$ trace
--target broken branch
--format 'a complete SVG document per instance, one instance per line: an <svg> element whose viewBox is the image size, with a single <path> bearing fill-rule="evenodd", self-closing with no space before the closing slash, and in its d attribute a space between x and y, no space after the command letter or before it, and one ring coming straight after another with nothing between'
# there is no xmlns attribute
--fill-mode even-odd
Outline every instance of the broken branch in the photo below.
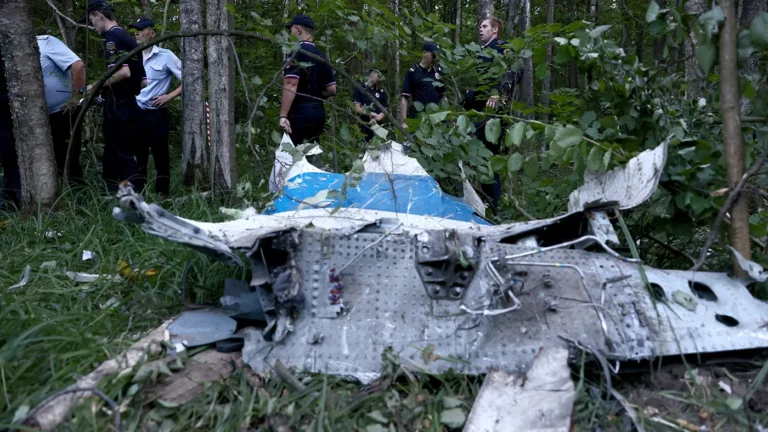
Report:
<svg viewBox="0 0 768 432"><path fill-rule="evenodd" d="M711 228L707 239L699 253L698 262L689 270L696 271L706 262L707 254L711 246L719 237L719 227L723 221L726 214L737 200L747 181L751 177L760 169L767 155L764 153L741 178L734 188L732 188L724 204L721 208Z"/></svg>

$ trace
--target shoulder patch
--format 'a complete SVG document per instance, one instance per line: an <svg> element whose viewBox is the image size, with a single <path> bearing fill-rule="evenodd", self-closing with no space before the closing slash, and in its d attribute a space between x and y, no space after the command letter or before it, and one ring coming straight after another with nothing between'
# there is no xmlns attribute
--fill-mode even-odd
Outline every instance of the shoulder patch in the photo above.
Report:
<svg viewBox="0 0 768 432"><path fill-rule="evenodd" d="M115 42L111 41L107 41L109 42L106 42L105 47L106 51L111 54L114 54L117 50Z"/></svg>
<svg viewBox="0 0 768 432"><path fill-rule="evenodd" d="M47 35L39 35L38 37L37 35L37 40L46 40L51 36Z"/></svg>

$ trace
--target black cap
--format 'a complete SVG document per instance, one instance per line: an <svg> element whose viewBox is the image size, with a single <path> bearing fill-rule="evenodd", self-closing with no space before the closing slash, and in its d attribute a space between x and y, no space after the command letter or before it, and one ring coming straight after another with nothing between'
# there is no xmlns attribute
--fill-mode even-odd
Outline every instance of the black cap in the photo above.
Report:
<svg viewBox="0 0 768 432"><path fill-rule="evenodd" d="M89 14L93 12L99 12L107 10L113 10L111 6L104 0L92 0L87 4L86 14L81 18L81 22L88 22Z"/></svg>
<svg viewBox="0 0 768 432"><path fill-rule="evenodd" d="M156 27L154 21L149 18L145 17L141 17L137 21L133 23L128 26L129 28L133 28L138 30L142 30L148 28L152 28Z"/></svg>
<svg viewBox="0 0 768 432"><path fill-rule="evenodd" d="M314 23L311 17L303 14L299 14L294 16L292 20L284 25L289 29L294 25L299 25L306 28L310 29L314 29Z"/></svg>
<svg viewBox="0 0 768 432"><path fill-rule="evenodd" d="M442 50L441 49L436 43L432 42L425 42L422 47L422 51L429 51L434 53L438 53L442 54Z"/></svg>

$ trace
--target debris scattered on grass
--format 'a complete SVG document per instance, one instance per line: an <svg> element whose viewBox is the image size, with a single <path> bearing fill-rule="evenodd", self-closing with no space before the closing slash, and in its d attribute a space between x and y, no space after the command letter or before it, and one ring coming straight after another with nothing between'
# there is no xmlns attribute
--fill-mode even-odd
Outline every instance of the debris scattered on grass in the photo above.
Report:
<svg viewBox="0 0 768 432"><path fill-rule="evenodd" d="M67 277L77 283L90 283L100 279L105 279L109 280L113 282L118 282L122 279L117 275L95 274L67 271L66 273Z"/></svg>
<svg viewBox="0 0 768 432"><path fill-rule="evenodd" d="M733 394L732 393L732 390L730 386L722 381L719 381L718 384L719 387L729 395Z"/></svg>
<svg viewBox="0 0 768 432"><path fill-rule="evenodd" d="M88 250L83 250L82 253L82 261L85 261L96 260L96 253Z"/></svg>
<svg viewBox="0 0 768 432"><path fill-rule="evenodd" d="M46 261L40 264L40 270L52 270L56 269L57 265L57 261Z"/></svg>
<svg viewBox="0 0 768 432"><path fill-rule="evenodd" d="M28 264L24 270L21 277L20 282L6 289L8 293L14 292L23 287L28 283L31 275L31 268Z"/></svg>

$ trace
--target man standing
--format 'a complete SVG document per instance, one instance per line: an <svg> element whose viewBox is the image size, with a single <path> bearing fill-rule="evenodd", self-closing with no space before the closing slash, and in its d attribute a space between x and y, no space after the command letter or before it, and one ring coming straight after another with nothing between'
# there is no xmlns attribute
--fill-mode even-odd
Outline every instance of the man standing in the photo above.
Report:
<svg viewBox="0 0 768 432"><path fill-rule="evenodd" d="M294 144L301 144L306 141L313 142L322 134L325 122L325 115L323 100L336 94L336 83L332 69L327 65L300 52L291 60L287 60L283 70L284 78L279 123L280 127L289 135ZM286 26L294 37L300 40L300 48L324 59L324 54L313 44L314 26L313 20L309 16L300 14L294 17Z"/></svg>
<svg viewBox="0 0 768 432"><path fill-rule="evenodd" d="M102 96L104 100L104 116L103 127L104 139L103 176L109 191L116 191L119 183L129 179L139 191L144 187L138 175L138 168L135 153L135 144L138 132L139 110L136 97L146 84L146 75L138 53L123 63L118 71L107 80L102 89ZM87 8L88 19L93 27L105 39L104 51L107 68L113 66L115 61L138 46L136 42L122 27L118 26L113 9L103 0L91 0Z"/></svg>
<svg viewBox="0 0 768 432"><path fill-rule="evenodd" d="M370 68L368 80L362 84L365 90L364 92L355 87L353 94L353 102L362 122L374 125L383 122L385 117L381 109L371 101L374 99L379 102L384 108L388 108L388 98L385 89L377 87L382 79L383 75L382 70L377 68ZM365 140L368 142L373 138L374 134L370 127L361 124L360 129L366 136Z"/></svg>
<svg viewBox="0 0 768 432"><path fill-rule="evenodd" d="M400 118L403 128L407 127L404 121L407 113L407 118L417 118L418 113L413 105L409 110L409 99L422 104L426 107L430 103L439 104L445 93L445 87L441 80L443 75L442 68L436 64L438 60L437 55L440 51L438 45L432 42L425 42L422 47L422 59L407 71L404 80L401 97L401 103Z"/></svg>
<svg viewBox="0 0 768 432"><path fill-rule="evenodd" d="M479 81L481 89L470 90L466 93L463 104L466 109L473 109L479 112L483 111L488 107L494 110L500 107L502 102L501 95L501 76L489 76L488 70L491 65L496 54L505 55L508 51L504 46L508 43L499 38L500 31L502 24L498 18L492 17L480 21L479 29L480 40L483 44L483 48L477 57L480 63L478 70L480 77ZM491 207L494 213L497 211L502 193L500 174L494 173L494 182L483 186L483 191L491 200ZM487 148L495 154L499 154L501 137L495 144L487 140L485 136L485 125L491 117L487 117L481 122L475 123L477 137L485 144Z"/></svg>
<svg viewBox="0 0 768 432"><path fill-rule="evenodd" d="M147 76L147 85L136 98L140 109L140 120L144 133L138 142L136 152L139 175L144 183L148 177L147 169L150 149L151 150L156 170L155 191L161 194L169 195L170 183L169 127L167 103L179 96L183 90L181 85L171 92L167 93L174 75L180 81L182 77L181 62L175 54L167 49L160 48L156 45L143 51L143 63ZM136 40L140 45L156 37L155 24L150 18L141 18L128 27L136 29Z"/></svg>
<svg viewBox="0 0 768 432"><path fill-rule="evenodd" d="M67 156L67 150L71 149L69 156L70 160L70 169L69 178L78 182L83 182L83 173L79 162L81 147L81 127L75 131L74 139L70 147L70 140L72 129L79 112L78 100L82 98L85 91L86 72L84 64L78 56L73 52L60 40L51 35L37 36L41 65L45 87L45 94L49 115L49 120L56 163L59 174L63 173Z"/></svg>

